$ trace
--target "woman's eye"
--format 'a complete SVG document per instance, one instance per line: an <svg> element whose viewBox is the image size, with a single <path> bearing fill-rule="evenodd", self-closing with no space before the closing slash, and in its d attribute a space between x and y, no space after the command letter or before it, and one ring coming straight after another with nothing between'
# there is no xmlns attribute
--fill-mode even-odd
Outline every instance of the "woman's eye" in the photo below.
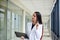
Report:
<svg viewBox="0 0 60 40"><path fill-rule="evenodd" d="M34 15L33 13L33 17L36 17L35 13Z"/></svg>
<svg viewBox="0 0 60 40"><path fill-rule="evenodd" d="M34 16L35 18L35 15Z"/></svg>

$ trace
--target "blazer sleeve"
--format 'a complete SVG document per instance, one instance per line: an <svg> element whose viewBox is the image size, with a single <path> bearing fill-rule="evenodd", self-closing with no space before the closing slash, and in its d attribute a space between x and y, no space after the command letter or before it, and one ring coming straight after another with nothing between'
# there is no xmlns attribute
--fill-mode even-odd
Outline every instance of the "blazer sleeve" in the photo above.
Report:
<svg viewBox="0 0 60 40"><path fill-rule="evenodd" d="M42 35L42 25L40 25L39 24L38 29L35 29L36 39L40 39Z"/></svg>
<svg viewBox="0 0 60 40"><path fill-rule="evenodd" d="M26 32L28 36L30 35L32 23L30 21L28 24L27 22L27 27L25 28L27 28Z"/></svg>

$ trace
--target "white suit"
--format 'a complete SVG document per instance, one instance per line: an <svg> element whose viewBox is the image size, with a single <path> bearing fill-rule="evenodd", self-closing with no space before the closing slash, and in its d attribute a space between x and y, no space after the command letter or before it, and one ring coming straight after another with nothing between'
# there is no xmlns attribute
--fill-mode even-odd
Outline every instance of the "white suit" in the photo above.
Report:
<svg viewBox="0 0 60 40"><path fill-rule="evenodd" d="M29 40L40 40L40 39L42 35L42 24L38 24L38 29L36 29L36 25L34 26L32 30L31 31L32 23L31 22L27 24L27 33L29 37Z"/></svg>

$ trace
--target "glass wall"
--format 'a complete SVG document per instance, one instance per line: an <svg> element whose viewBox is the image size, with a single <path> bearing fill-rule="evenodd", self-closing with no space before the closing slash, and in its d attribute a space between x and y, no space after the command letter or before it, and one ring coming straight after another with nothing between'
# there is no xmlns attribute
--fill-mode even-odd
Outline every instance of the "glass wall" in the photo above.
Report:
<svg viewBox="0 0 60 40"><path fill-rule="evenodd" d="M10 40L11 38L11 11L7 10L7 40Z"/></svg>
<svg viewBox="0 0 60 40"><path fill-rule="evenodd" d="M4 14L2 13L0 13L0 39L2 40L6 39L5 38L5 33L6 35L5 31L6 32L4 24ZM3 38L4 38L5 39L3 39Z"/></svg>
<svg viewBox="0 0 60 40"><path fill-rule="evenodd" d="M16 32L22 32L23 31L23 14L24 14L24 10L13 3L10 0L0 0L0 40L20 40L21 39L16 37L16 35L15 35L15 30ZM25 15L25 28L27 25L28 22L31 22L31 17L29 13L26 13L26 15ZM26 29L26 28L25 29Z"/></svg>
<svg viewBox="0 0 60 40"><path fill-rule="evenodd" d="M20 38L17 38L15 34L15 30L17 32L21 32L22 31L22 27L23 23L22 25L23 18L22 14L23 16L23 10L16 5L9 1L8 0L8 4L7 17L7 40L20 40Z"/></svg>
<svg viewBox="0 0 60 40"><path fill-rule="evenodd" d="M6 12L7 8L6 9L7 5L7 0L0 0L0 40L7 40L7 30L6 32L7 28L7 24L5 23L7 23L6 20L7 22L6 17L7 10Z"/></svg>
<svg viewBox="0 0 60 40"><path fill-rule="evenodd" d="M20 40L20 38L17 38L15 34L15 31L20 32L22 32L23 28L22 30L23 26L22 28L23 24L22 25L23 21L22 23L23 19L23 10L19 7L13 3L8 0L0 0L0 40Z"/></svg>
<svg viewBox="0 0 60 40"><path fill-rule="evenodd" d="M26 11L25 20L25 31L27 34L27 23L30 23L32 18L31 15L27 12Z"/></svg>

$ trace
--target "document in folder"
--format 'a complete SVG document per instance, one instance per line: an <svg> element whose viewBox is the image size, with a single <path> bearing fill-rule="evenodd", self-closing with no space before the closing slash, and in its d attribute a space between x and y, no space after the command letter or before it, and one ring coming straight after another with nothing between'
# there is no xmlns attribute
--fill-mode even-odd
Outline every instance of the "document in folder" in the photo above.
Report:
<svg viewBox="0 0 60 40"><path fill-rule="evenodd" d="M24 36L24 38L30 39L29 38L26 33L19 32L15 32L16 36L19 37Z"/></svg>

